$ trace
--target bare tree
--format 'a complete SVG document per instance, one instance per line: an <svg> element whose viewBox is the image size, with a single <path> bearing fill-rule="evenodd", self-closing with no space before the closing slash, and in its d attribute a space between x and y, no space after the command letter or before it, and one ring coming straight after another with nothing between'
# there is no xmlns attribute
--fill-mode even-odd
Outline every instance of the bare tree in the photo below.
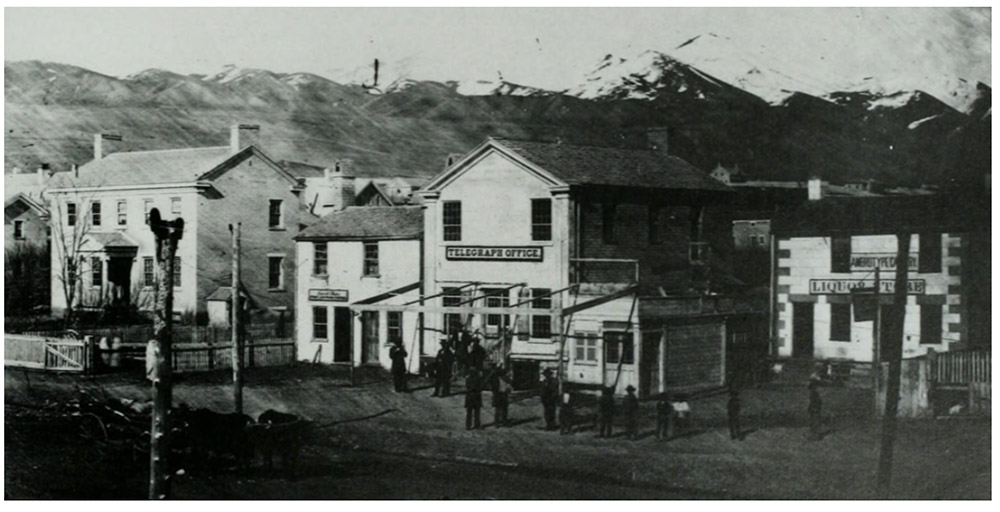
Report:
<svg viewBox="0 0 1000 512"><path fill-rule="evenodd" d="M66 303L64 314L64 319L67 325L71 324L74 320L77 305L82 287L84 272L91 270L89 262L85 261L83 247L93 229L92 206L94 202L94 194L84 195L72 192L52 193L48 195L53 258L58 260L60 264L54 264L52 279L60 283Z"/></svg>

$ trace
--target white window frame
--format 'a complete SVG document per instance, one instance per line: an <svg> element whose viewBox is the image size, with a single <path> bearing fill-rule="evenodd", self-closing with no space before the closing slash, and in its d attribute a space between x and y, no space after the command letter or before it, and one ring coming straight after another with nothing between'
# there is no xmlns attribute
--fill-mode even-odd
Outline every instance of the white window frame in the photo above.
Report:
<svg viewBox="0 0 1000 512"><path fill-rule="evenodd" d="M597 332L587 331L575 331L573 340L574 342L573 358L575 364L594 366L600 364L600 342L599 344L600 337ZM584 358L580 358L581 348L583 351ZM592 357L586 357L592 355Z"/></svg>
<svg viewBox="0 0 1000 512"><path fill-rule="evenodd" d="M117 217L117 226L127 226L128 221L127 218L127 199L121 199L117 201L116 211Z"/></svg>

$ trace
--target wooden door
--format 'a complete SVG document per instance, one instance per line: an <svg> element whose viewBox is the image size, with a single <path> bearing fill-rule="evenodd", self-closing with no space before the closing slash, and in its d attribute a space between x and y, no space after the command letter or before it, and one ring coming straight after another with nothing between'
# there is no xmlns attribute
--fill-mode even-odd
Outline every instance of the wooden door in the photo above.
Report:
<svg viewBox="0 0 1000 512"><path fill-rule="evenodd" d="M808 302L802 302L800 303L792 303L792 356L798 358L804 358L811 359L814 355L814 303Z"/></svg>

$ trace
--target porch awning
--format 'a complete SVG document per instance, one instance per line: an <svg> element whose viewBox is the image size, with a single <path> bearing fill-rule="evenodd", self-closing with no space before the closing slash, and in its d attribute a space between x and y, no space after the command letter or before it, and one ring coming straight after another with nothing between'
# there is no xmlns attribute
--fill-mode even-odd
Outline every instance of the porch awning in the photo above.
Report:
<svg viewBox="0 0 1000 512"><path fill-rule="evenodd" d="M106 252L133 252L137 251L138 247L137 243L122 233L118 232L112 233L89 233L86 240L80 248L84 250L97 252L102 250Z"/></svg>

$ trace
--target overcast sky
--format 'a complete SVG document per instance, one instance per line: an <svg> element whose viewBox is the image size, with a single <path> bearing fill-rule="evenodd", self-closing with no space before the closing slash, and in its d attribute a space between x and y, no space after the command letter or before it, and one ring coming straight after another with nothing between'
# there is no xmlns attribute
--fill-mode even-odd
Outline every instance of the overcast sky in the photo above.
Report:
<svg viewBox="0 0 1000 512"><path fill-rule="evenodd" d="M748 45L766 44L789 66L811 66L819 55L829 71L851 75L890 73L894 67L933 60L955 75L990 83L991 14L989 10L897 9L568 9L343 9L227 8L205 9L132 9L6 8L5 13L5 60L35 59L73 64L117 77L153 67L184 73L210 73L227 64L283 72L308 71L335 78L343 71L365 66L375 58L391 64L407 59L418 78L455 79L496 78L499 70L506 80L554 89L572 86L607 53L626 56L648 48L668 52L691 37L711 31Z"/></svg>

